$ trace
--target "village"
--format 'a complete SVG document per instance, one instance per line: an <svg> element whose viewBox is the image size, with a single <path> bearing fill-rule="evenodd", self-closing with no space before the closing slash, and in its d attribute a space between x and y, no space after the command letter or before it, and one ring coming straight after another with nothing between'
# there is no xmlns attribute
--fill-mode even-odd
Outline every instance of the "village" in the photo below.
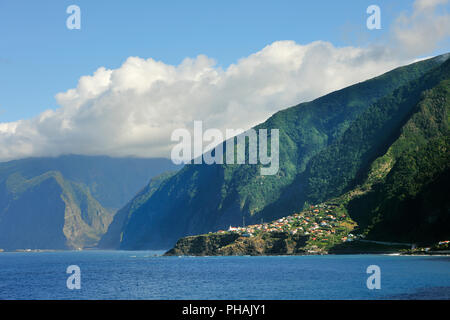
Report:
<svg viewBox="0 0 450 320"><path fill-rule="evenodd" d="M287 216L271 222L235 227L231 226L226 230L220 230L216 233L236 232L245 237L252 237L262 235L269 232L286 232L292 234L309 235L308 246L311 251L317 250L318 252L322 248L339 243L352 241L363 236L351 234L351 231L355 228L356 224L347 216L345 211L339 205L332 203L323 203L316 205L310 206L307 210Z"/></svg>

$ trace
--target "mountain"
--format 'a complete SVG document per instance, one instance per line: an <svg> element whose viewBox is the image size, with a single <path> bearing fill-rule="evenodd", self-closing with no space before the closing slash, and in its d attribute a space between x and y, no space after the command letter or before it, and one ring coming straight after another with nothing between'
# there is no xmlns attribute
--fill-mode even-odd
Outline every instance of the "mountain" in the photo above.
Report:
<svg viewBox="0 0 450 320"><path fill-rule="evenodd" d="M247 223L259 223L262 219L269 221L297 212L311 204L322 202L330 198L344 195L364 182L374 161L384 155L392 144L398 139L403 127L419 109L425 94L442 84L449 76L448 54L396 69L373 79L343 89L314 100L278 112L254 129L280 129L280 170L274 176L260 176L259 165L187 165L176 174L166 179L149 198L130 209L120 231L110 235L121 249L156 249L172 247L178 238L226 228L230 225L242 225L244 218ZM445 109L446 101L441 101L437 108ZM377 214L368 212L359 214L365 217Z"/></svg>
<svg viewBox="0 0 450 320"><path fill-rule="evenodd" d="M372 163L364 182L357 190L356 196L350 198L347 206L349 214L358 222L369 238L429 244L450 237L450 202L448 192L450 181L450 82L448 77L433 88L424 92L414 110L415 112L402 127L399 135L382 156L378 158Z"/></svg>
<svg viewBox="0 0 450 320"><path fill-rule="evenodd" d="M113 209L118 209L122 207L153 177L166 171L176 170L180 167L175 165L169 160L164 158L145 159L135 158L116 158L104 156L95 156L66 155L57 157L30 158L0 163L0 181L12 173L18 172L26 178L38 176L50 171L59 171L66 179L86 185L89 189L94 197L105 207Z"/></svg>
<svg viewBox="0 0 450 320"><path fill-rule="evenodd" d="M226 256L235 255L291 255L304 254L308 252L303 249L305 245L307 237L299 235L293 235L283 232L273 232L265 234L265 237L261 236L249 237L240 237L238 233L213 234L193 236L182 238L176 243L175 247L165 253L165 256L213 256L222 255Z"/></svg>
<svg viewBox="0 0 450 320"><path fill-rule="evenodd" d="M167 159L148 159L93 157L70 155L53 158L32 158L0 163L0 248L8 250L25 249L69 249L95 246L101 237L107 230L118 208L122 206L147 183L150 178L165 171L179 168Z"/></svg>
<svg viewBox="0 0 450 320"><path fill-rule="evenodd" d="M130 219L133 212L149 199L162 183L172 176L175 175L176 171L168 171L151 179L148 185L143 188L133 199L126 204L126 206L119 210L116 214L113 221L97 246L102 249L113 249L118 247L123 236L123 230L127 227L127 223Z"/></svg>

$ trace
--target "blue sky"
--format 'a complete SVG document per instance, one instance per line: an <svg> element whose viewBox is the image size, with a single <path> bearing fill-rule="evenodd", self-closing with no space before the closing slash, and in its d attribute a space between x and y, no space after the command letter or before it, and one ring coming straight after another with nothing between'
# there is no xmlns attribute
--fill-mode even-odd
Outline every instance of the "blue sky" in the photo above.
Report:
<svg viewBox="0 0 450 320"><path fill-rule="evenodd" d="M171 136L175 129L184 128L192 131L193 121L201 120L205 129L248 129L262 122L280 110L371 78L416 60L450 51L450 0L398 0L311 1L289 0L268 1L260 0L197 1L82 0L0 0L0 162L34 156L53 156L68 154L152 157L169 157L173 143ZM70 30L66 27L67 9L71 4L81 7L81 30ZM368 7L375 4L381 8L381 30L369 30L366 25Z"/></svg>
<svg viewBox="0 0 450 320"><path fill-rule="evenodd" d="M393 19L402 11L411 10L412 1L376 1L382 11L382 30L369 31L365 26L367 17L366 8L375 1L262 1L104 1L96 0L48 1L0 0L0 123L33 117L46 109L57 107L54 94L75 87L80 76L93 73L98 67L117 68L130 56L151 57L177 66L185 57L194 57L201 53L215 59L219 65L225 67L241 58L249 55L278 40L293 40L301 45L317 40L326 40L337 46L353 45L363 46L381 36ZM68 30L65 24L67 17L66 9L71 3L81 7L82 23L81 30ZM445 48L435 53L444 52Z"/></svg>

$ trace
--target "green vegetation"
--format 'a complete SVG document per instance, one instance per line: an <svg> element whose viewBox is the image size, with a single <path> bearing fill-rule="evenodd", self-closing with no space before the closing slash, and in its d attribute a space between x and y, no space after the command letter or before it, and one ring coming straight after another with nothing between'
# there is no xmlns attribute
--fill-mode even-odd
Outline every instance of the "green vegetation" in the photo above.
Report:
<svg viewBox="0 0 450 320"><path fill-rule="evenodd" d="M87 188L83 185L65 180L59 172L51 171L31 179L26 179L19 173L14 173L6 179L6 183L2 187L2 196L0 200L0 243L4 249L52 249L79 248L95 245L106 231L113 218L114 213L105 209L92 196Z"/></svg>
<svg viewBox="0 0 450 320"><path fill-rule="evenodd" d="M355 185L365 173L369 164L377 157L383 154L388 146L394 142L406 120L418 109L417 105L422 101L422 106L429 104L431 97L424 101L422 95L426 95L428 90L437 85L436 91L442 91L442 85L438 86L442 79L449 76L450 63L445 63L444 65L416 80L412 81L406 85L399 88L374 104L358 117L339 139L317 155L311 161L305 175L308 180L307 190L307 199L312 202L320 202L334 196L338 196ZM404 135L403 142L399 142L391 151L394 158L421 141L425 142L446 123L438 124L439 128L435 126L420 139L418 133L412 136ZM445 103L440 93L440 97L433 97L438 100L437 107L441 110L430 110L430 116L435 112L445 112ZM434 119L429 121L435 123ZM424 118L422 114L419 118Z"/></svg>
<svg viewBox="0 0 450 320"><path fill-rule="evenodd" d="M303 251L309 253L325 253L333 246L340 243L358 238L358 236L353 235L351 232L356 226L355 222L348 217L344 208L334 203L321 203L300 212L266 223L255 224L247 226L237 227L233 227L227 231L219 230L216 234L223 234L229 232L233 232L245 237L259 237L264 240L271 239L273 233L285 233L291 235L299 235L304 236L306 240L302 248Z"/></svg>
<svg viewBox="0 0 450 320"><path fill-rule="evenodd" d="M194 236L182 238L177 242L174 248L165 253L166 256L179 256L183 255L196 256L219 255L229 256L230 255L250 255L254 256L261 255L288 255L305 254L304 248L305 242L305 237L300 235L294 235L284 232L279 232L265 233L260 236L247 237L241 236L237 233L233 232L228 232L220 234L210 234Z"/></svg>
<svg viewBox="0 0 450 320"><path fill-rule="evenodd" d="M63 156L56 158L41 158L17 160L0 164L0 247L7 250L28 249L75 249L95 246L108 229L116 211L115 207L122 206L121 199L131 196L148 181L148 174L161 170L156 167L161 164L170 168L174 167L169 160L116 159L103 157ZM156 186L150 185L153 191Z"/></svg>
<svg viewBox="0 0 450 320"><path fill-rule="evenodd" d="M394 239L409 242L433 242L450 237L448 228L450 222L448 193L450 156L449 144L450 140L448 115L450 110L450 80L445 80L431 90L426 91L417 107L417 111L402 128L400 135L384 155L376 160L369 173L365 186L369 191L351 200L348 206L349 212L359 223L369 237L388 240ZM377 174L381 167L390 168L381 174Z"/></svg>
<svg viewBox="0 0 450 320"><path fill-rule="evenodd" d="M449 64L442 56L391 71L381 76L332 93L320 98L279 112L255 128L280 129L280 170L275 176L260 176L258 165L188 165L156 190L149 199L133 210L132 216L124 223L123 235L119 247L125 249L164 248L171 247L180 236L205 233L232 225L241 225L244 217L248 224L274 220L298 212L312 204L321 203L331 198L339 198L341 210L346 212L363 228L371 228L367 235L375 234L377 223L374 219L380 215L374 208L359 208L354 200L388 183L395 189L400 180L390 176L400 175L399 167L407 166L407 150L412 150L422 141L430 142L431 131L423 136L407 136L405 144L398 142L398 147L388 150L398 139L410 119L423 106L428 105L426 98L437 103L432 112L443 109L449 103L438 94L446 85L449 74ZM447 140L441 140L431 149L424 149L424 155L430 152L439 156L429 166L439 166L444 160L437 151L448 146ZM425 184L435 180L411 175L411 181L422 191ZM338 242L327 238L312 244L324 249ZM391 205L387 204L381 211L385 212ZM398 191L390 191L396 199ZM423 114L427 119L433 114ZM394 238L396 232L389 230ZM412 151L410 157L417 157ZM416 178L423 179L416 183Z"/></svg>
<svg viewBox="0 0 450 320"><path fill-rule="evenodd" d="M107 249L112 249L117 248L121 241L123 236L123 231L127 223L135 212L135 211L139 209L163 183L167 183L168 179L176 174L176 171L169 171L161 174L151 179L148 185L141 190L132 200L128 202L126 206L117 212L113 221L97 246L100 248Z"/></svg>
<svg viewBox="0 0 450 320"><path fill-rule="evenodd" d="M89 190L93 197L99 201L105 208L117 210L124 206L148 181L150 178L167 171L177 170L179 168L167 159L162 159L114 158L103 156L92 156L67 155L58 157L29 158L2 163L0 163L0 184L13 174L18 173L24 178L29 180L51 171L59 172L65 179L71 181L85 185Z"/></svg>

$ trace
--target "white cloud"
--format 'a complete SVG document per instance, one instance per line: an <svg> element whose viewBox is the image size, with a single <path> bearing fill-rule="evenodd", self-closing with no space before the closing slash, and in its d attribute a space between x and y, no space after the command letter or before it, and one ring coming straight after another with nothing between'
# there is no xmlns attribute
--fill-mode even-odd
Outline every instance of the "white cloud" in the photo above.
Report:
<svg viewBox="0 0 450 320"><path fill-rule="evenodd" d="M32 119L0 124L0 160L7 160L29 156L57 155L71 153L78 154L124 156L130 155L146 157L162 156L169 157L171 148L170 141L171 132L177 128L192 128L194 120L204 120L204 129L209 128L248 128L263 121L279 110L378 75L398 66L412 61L420 55L430 53L442 39L448 37L450 19L446 12L438 14L434 10L449 0L420 0L415 2L413 14L402 14L392 28L392 44L383 46L372 46L364 48L350 47L338 48L327 42L319 41L304 45L289 41L274 42L256 53L242 59L224 70L217 66L214 60L202 55L193 59L187 58L180 64L175 66L158 61L136 57L129 57L119 69L109 70L101 67L91 75L80 78L77 87L56 95L56 100L61 107L56 110L49 110Z"/></svg>
<svg viewBox="0 0 450 320"><path fill-rule="evenodd" d="M401 14L396 20L393 26L392 31L391 45L398 56L402 55L408 57L426 54L437 48L441 41L446 40L450 37L450 14L447 12L449 0L416 0L413 5L414 11L409 15L406 13Z"/></svg>

